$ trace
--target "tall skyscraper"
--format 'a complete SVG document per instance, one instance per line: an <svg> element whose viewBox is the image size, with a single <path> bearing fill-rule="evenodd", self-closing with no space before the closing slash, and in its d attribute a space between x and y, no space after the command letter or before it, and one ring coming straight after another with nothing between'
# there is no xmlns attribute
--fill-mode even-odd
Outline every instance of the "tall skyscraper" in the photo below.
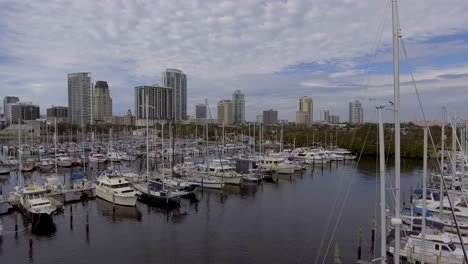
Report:
<svg viewBox="0 0 468 264"><path fill-rule="evenodd" d="M15 96L5 96L3 100L3 109L6 123L9 124L11 123L11 107L9 107L9 104L15 103L19 102L19 98Z"/></svg>
<svg viewBox="0 0 468 264"><path fill-rule="evenodd" d="M238 123L240 124L245 122L245 103L244 94L242 94L240 90L236 90L232 95L232 99L234 110L234 123Z"/></svg>
<svg viewBox="0 0 468 264"><path fill-rule="evenodd" d="M104 122L107 118L112 116L112 100L110 94L108 83L105 81L97 81L94 86L93 107L93 117L95 122L100 122L100 123Z"/></svg>
<svg viewBox="0 0 468 264"><path fill-rule="evenodd" d="M331 115L329 119L330 119L330 123L335 124L340 123L340 120L339 115Z"/></svg>
<svg viewBox="0 0 468 264"><path fill-rule="evenodd" d="M268 125L276 125L278 122L278 112L270 109L271 110L263 111L263 124Z"/></svg>
<svg viewBox="0 0 468 264"><path fill-rule="evenodd" d="M72 124L76 124L82 126L84 126L92 121L92 91L91 74L88 72L82 72L80 73L72 73L68 74L68 106L69 122Z"/></svg>
<svg viewBox="0 0 468 264"><path fill-rule="evenodd" d="M207 109L205 104L197 104L196 107L195 111L195 115L197 122L201 122L205 120L207 116Z"/></svg>
<svg viewBox="0 0 468 264"><path fill-rule="evenodd" d="M218 123L228 125L233 124L234 111L233 102L230 100L223 100L219 101L217 106L218 114Z"/></svg>
<svg viewBox="0 0 468 264"><path fill-rule="evenodd" d="M303 96L299 98L299 109L296 114L296 123L301 124L309 124L313 119L313 103L312 98L311 98L307 96Z"/></svg>
<svg viewBox="0 0 468 264"><path fill-rule="evenodd" d="M352 123L356 124L363 123L363 109L361 104L360 101L356 100L355 100L349 103L349 122Z"/></svg>
<svg viewBox="0 0 468 264"><path fill-rule="evenodd" d="M187 120L187 80L186 76L182 71L175 69L168 69L162 73L162 86L169 87L174 89L174 99L173 97L175 109L174 113L176 120Z"/></svg>
<svg viewBox="0 0 468 264"><path fill-rule="evenodd" d="M134 88L135 110L135 121L137 126L142 126L146 125L147 112L146 103L146 96L148 96L149 103L148 116L149 125L150 124L167 121L171 121L173 117L173 89L168 87L164 87L155 85L149 86L139 86Z"/></svg>
<svg viewBox="0 0 468 264"><path fill-rule="evenodd" d="M325 123L329 123L331 122L330 111L327 109L325 109L321 111L320 116L320 121Z"/></svg>

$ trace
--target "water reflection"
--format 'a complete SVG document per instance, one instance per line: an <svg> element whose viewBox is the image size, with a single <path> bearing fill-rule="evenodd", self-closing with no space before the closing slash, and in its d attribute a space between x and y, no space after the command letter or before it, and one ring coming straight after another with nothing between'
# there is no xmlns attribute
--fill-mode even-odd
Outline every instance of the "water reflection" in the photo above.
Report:
<svg viewBox="0 0 468 264"><path fill-rule="evenodd" d="M138 207L134 207L115 205L99 198L95 199L97 205L97 209L100 215L104 216L105 219L113 223L128 220L135 220L140 222L142 218L142 215Z"/></svg>

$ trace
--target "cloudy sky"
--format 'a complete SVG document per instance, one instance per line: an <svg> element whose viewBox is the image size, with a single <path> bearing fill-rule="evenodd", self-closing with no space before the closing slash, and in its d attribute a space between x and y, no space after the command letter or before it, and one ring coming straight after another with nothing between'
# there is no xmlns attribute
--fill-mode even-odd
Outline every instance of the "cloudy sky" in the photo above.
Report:
<svg viewBox="0 0 468 264"><path fill-rule="evenodd" d="M319 119L320 110L326 108L347 120L348 102L357 98L364 104L366 121L375 121L375 106L393 99L391 39L391 6L388 0L272 0L266 1L244 0L228 1L220 0L162 1L150 0L128 1L124 0L34 1L0 0L0 96L17 95L23 100L40 104L42 113L49 105L67 105L67 73L84 71L92 73L93 80L105 80L109 82L114 103L114 114L122 114L133 107L133 87L137 85L159 83L161 72L166 68L177 68L188 74L188 114L194 113L194 105L208 99L214 118L216 101L229 98L234 90L241 89L246 97L246 117L252 121L262 110L277 109L281 119L294 120L298 96L309 95L314 99L314 119ZM439 118L441 106L446 106L451 114L468 120L468 0L405 0L399 2L402 35L408 52L408 60L401 56L402 77L402 119L407 120L420 119L421 115L409 72L413 72L429 119Z"/></svg>

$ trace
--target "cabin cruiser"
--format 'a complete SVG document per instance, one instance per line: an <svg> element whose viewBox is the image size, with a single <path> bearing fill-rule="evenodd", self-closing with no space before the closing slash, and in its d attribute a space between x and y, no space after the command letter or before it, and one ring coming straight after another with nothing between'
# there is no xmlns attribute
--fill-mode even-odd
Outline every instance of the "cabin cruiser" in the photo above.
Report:
<svg viewBox="0 0 468 264"><path fill-rule="evenodd" d="M49 192L60 192L64 190L65 188L63 184L59 179L57 176L50 176L45 178L44 179L44 186L48 193Z"/></svg>
<svg viewBox="0 0 468 264"><path fill-rule="evenodd" d="M10 170L14 170L18 169L19 163L19 162L15 157L9 156L7 157L6 157L4 161L4 165L8 166Z"/></svg>
<svg viewBox="0 0 468 264"><path fill-rule="evenodd" d="M52 214L57 211L57 207L51 203L46 194L47 190L42 187L30 184L24 188L15 187L15 191L9 195L12 196L19 196L20 204L19 202L19 207L21 211L28 220L32 223L33 227L43 224L47 224L52 222Z"/></svg>
<svg viewBox="0 0 468 264"><path fill-rule="evenodd" d="M422 234L417 235L411 233L407 236L403 236L400 242L400 249L399 256L411 261L420 261L424 258L425 263L434 263L432 264L441 263L464 263L464 255L461 247L457 247L451 238L445 235L430 235L426 234L424 237L425 240L423 245ZM388 253L393 256L395 252L395 240L393 240L388 247Z"/></svg>
<svg viewBox="0 0 468 264"><path fill-rule="evenodd" d="M56 157L56 161L58 166L65 167L71 167L73 164L72 160L65 154L57 154Z"/></svg>
<svg viewBox="0 0 468 264"><path fill-rule="evenodd" d="M107 157L105 155L98 153L91 153L89 157L89 162L100 164L107 162Z"/></svg>
<svg viewBox="0 0 468 264"><path fill-rule="evenodd" d="M207 162L209 162L209 166L205 165L201 166L201 167L205 173L209 176L218 178L222 180L225 184L229 184L240 185L242 179L242 175L236 172L234 167L233 167L228 164L228 160L219 159L216 159L212 160Z"/></svg>
<svg viewBox="0 0 468 264"><path fill-rule="evenodd" d="M0 175L9 175L10 173L10 168L7 166L3 164L1 164L0 167Z"/></svg>
<svg viewBox="0 0 468 264"><path fill-rule="evenodd" d="M118 205L131 206L135 206L137 198L136 193L129 185L128 181L120 175L112 173L105 171L97 178L96 195L97 196L109 202L114 203Z"/></svg>
<svg viewBox="0 0 468 264"><path fill-rule="evenodd" d="M262 169L273 170L277 172L279 174L291 174L295 171L295 167L296 167L294 164L286 163L284 158L278 157L259 157L257 163L258 168Z"/></svg>
<svg viewBox="0 0 468 264"><path fill-rule="evenodd" d="M109 149L106 156L109 161L114 162L120 162L121 160L121 158L119 152L116 151L112 149Z"/></svg>
<svg viewBox="0 0 468 264"><path fill-rule="evenodd" d="M41 158L39 161L39 167L41 170L42 171L49 171L54 167L55 163L52 158Z"/></svg>
<svg viewBox="0 0 468 264"><path fill-rule="evenodd" d="M140 200L153 205L161 205L165 207L178 207L180 204L180 197L189 194L189 192L175 190L175 191L170 190L165 186L163 182L150 180L150 181L143 183L133 184L133 186L139 193L139 200Z"/></svg>
<svg viewBox="0 0 468 264"><path fill-rule="evenodd" d="M19 167L22 172L30 172L34 170L35 166L35 161L32 159L28 159L25 161L21 162L20 166Z"/></svg>

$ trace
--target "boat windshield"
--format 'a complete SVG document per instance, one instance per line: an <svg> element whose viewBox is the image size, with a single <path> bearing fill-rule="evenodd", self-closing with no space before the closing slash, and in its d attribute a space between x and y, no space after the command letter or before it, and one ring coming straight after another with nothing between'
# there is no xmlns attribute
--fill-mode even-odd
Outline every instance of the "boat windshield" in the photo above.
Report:
<svg viewBox="0 0 468 264"><path fill-rule="evenodd" d="M452 252L456 250L456 247L454 243L452 242L451 241L448 245L448 246Z"/></svg>
<svg viewBox="0 0 468 264"><path fill-rule="evenodd" d="M120 188L124 188L129 186L129 185L128 183L125 183L121 184L111 185L111 187L115 189Z"/></svg>

